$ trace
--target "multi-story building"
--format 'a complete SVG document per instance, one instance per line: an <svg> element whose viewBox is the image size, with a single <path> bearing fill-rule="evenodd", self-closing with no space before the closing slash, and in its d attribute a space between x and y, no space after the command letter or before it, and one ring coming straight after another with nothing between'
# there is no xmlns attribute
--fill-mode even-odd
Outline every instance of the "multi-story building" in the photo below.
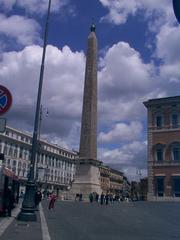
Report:
<svg viewBox="0 0 180 240"><path fill-rule="evenodd" d="M110 169L110 193L113 194L120 194L122 192L123 188L123 180L124 176L122 172L119 171L114 169Z"/></svg>
<svg viewBox="0 0 180 240"><path fill-rule="evenodd" d="M108 193L110 189L110 168L106 166L102 165L101 164L99 168L100 170L100 178L101 188L103 193Z"/></svg>
<svg viewBox="0 0 180 240"><path fill-rule="evenodd" d="M100 170L100 179L102 192L106 194L106 193L113 194L123 195L123 193L129 193L130 189L130 184L128 181L127 177L124 176L123 172L116 170L102 164L101 164L99 168Z"/></svg>
<svg viewBox="0 0 180 240"><path fill-rule="evenodd" d="M41 139L39 143L39 147L36 159L36 180L38 184L42 189L49 190L56 190L58 194L59 190L67 189L70 185L74 178L77 153L71 150L65 149L55 144L52 144L46 141ZM25 185L28 175L30 160L30 156L32 144L32 136L29 134L15 129L10 127L6 127L6 133L0 133L0 153L4 153L5 157L5 166L14 172L19 178L21 182L21 185Z"/></svg>
<svg viewBox="0 0 180 240"><path fill-rule="evenodd" d="M143 103L148 111L148 200L180 200L180 95L175 97L171 97L156 99L152 99Z"/></svg>

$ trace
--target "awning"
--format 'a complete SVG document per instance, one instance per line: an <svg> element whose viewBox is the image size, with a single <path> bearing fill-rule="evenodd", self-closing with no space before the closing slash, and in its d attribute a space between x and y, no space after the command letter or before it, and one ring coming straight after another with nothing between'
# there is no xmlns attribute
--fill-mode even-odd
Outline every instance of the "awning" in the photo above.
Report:
<svg viewBox="0 0 180 240"><path fill-rule="evenodd" d="M6 176L10 177L14 180L18 180L18 176L17 176L9 169L5 167L3 170L3 174Z"/></svg>

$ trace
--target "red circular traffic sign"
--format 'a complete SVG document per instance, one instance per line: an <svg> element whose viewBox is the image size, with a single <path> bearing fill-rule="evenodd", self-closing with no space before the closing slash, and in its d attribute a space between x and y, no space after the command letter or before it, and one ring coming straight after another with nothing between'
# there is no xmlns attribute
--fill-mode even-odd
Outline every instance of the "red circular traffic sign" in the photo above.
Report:
<svg viewBox="0 0 180 240"><path fill-rule="evenodd" d="M10 109L12 102L12 96L9 90L5 87L1 85L0 86L0 115L4 114L5 113Z"/></svg>

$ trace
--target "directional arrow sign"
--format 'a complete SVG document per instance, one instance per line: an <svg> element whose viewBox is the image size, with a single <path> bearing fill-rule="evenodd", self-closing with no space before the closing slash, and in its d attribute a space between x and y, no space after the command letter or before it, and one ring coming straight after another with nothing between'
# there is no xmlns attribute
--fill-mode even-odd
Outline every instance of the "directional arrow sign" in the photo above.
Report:
<svg viewBox="0 0 180 240"><path fill-rule="evenodd" d="M10 109L12 102L12 96L9 90L5 87L1 85L0 86L0 115L4 114L5 113Z"/></svg>

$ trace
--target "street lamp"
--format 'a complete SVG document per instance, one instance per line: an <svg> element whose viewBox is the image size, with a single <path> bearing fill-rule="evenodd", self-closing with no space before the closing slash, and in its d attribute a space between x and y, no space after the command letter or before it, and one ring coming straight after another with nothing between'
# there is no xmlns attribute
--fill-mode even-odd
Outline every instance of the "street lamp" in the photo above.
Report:
<svg viewBox="0 0 180 240"><path fill-rule="evenodd" d="M180 0L173 0L173 7L175 15L179 23L180 23Z"/></svg>
<svg viewBox="0 0 180 240"><path fill-rule="evenodd" d="M37 153L36 166L36 179L37 181L38 167L38 163L40 160L41 144L40 138L41 132L41 126L43 114L43 110L46 110L46 115L44 116L48 117L49 114L48 109L49 108L43 108L42 104L40 107L39 119L38 134L38 144L37 151L38 155Z"/></svg>
<svg viewBox="0 0 180 240"><path fill-rule="evenodd" d="M50 14L51 0L49 0L48 7L44 37L44 41L42 59L40 72L39 83L37 100L36 107L33 136L32 142L32 146L30 162L30 170L27 183L26 185L26 189L25 194L20 213L18 216L18 220L25 221L36 221L37 219L35 211L35 194L36 190L35 177L35 162L37 151L38 139L37 141L38 135L39 119L40 113L41 97L43 81L44 70L44 66L46 50L47 43L48 29L49 16Z"/></svg>

